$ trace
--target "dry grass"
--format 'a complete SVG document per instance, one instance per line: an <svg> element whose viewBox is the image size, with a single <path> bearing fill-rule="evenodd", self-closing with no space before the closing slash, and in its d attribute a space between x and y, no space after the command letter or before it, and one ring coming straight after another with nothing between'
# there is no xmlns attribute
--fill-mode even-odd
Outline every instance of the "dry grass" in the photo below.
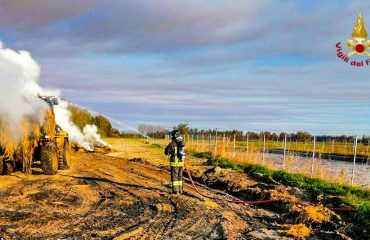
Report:
<svg viewBox="0 0 370 240"><path fill-rule="evenodd" d="M309 228L304 224L295 224L297 225L293 225L289 226L289 229L285 232L289 235L299 239L301 238L305 239L305 238L310 236L311 232Z"/></svg>
<svg viewBox="0 0 370 240"><path fill-rule="evenodd" d="M293 203L296 202L298 202L298 199L293 195L289 194L286 190L287 189L272 189L274 190L269 190L270 196L271 194L271 199L275 200L279 200Z"/></svg>
<svg viewBox="0 0 370 240"><path fill-rule="evenodd" d="M318 205L320 206L304 206L303 209L302 215L302 219L306 221L318 223L327 222L329 221L332 215L332 213L329 209L322 207L324 206Z"/></svg>
<svg viewBox="0 0 370 240"><path fill-rule="evenodd" d="M51 109L47 109L44 114L44 122L42 128L45 134L49 136L50 138L54 138L55 136L55 128L56 124L55 120L55 116L52 110Z"/></svg>
<svg viewBox="0 0 370 240"><path fill-rule="evenodd" d="M16 138L14 138L9 130L6 126L5 124L1 124L0 127L0 144L2 151L0 154L11 156L15 153L17 147L18 141Z"/></svg>
<svg viewBox="0 0 370 240"><path fill-rule="evenodd" d="M141 160L150 162L156 165L169 164L167 157L164 155L164 151L162 147L157 147L151 144L158 142L149 141L147 144L144 140L137 139L119 138L110 138L106 139L103 139L113 146L113 151L107 155L129 159L140 158ZM161 144L166 144L165 140L160 142Z"/></svg>

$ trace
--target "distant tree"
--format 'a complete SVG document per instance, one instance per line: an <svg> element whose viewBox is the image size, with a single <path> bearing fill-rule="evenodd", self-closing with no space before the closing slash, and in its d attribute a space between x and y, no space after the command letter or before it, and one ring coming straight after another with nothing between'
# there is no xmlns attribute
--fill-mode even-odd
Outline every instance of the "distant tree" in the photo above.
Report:
<svg viewBox="0 0 370 240"><path fill-rule="evenodd" d="M116 137L117 138L121 136L121 135L118 129L114 128L113 128L110 130L109 137Z"/></svg>
<svg viewBox="0 0 370 240"><path fill-rule="evenodd" d="M85 125L89 125L94 124L94 118L87 110L74 105L69 105L68 108L71 113L71 118L70 120L82 130L83 129Z"/></svg>
<svg viewBox="0 0 370 240"><path fill-rule="evenodd" d="M138 132L139 132L144 135L147 135L148 131L149 133L148 125L146 124L139 124L138 127Z"/></svg>
<svg viewBox="0 0 370 240"><path fill-rule="evenodd" d="M188 125L188 123L184 122L182 123L180 123L176 126L174 128L179 130L182 135L189 135L190 133L190 129Z"/></svg>
<svg viewBox="0 0 370 240"><path fill-rule="evenodd" d="M306 142L311 141L312 137L312 135L310 133L306 132L298 131L296 134L295 138L296 138L295 140L299 142Z"/></svg>
<svg viewBox="0 0 370 240"><path fill-rule="evenodd" d="M286 134L288 139L288 134L284 132L281 132L279 135L279 141L284 141L285 137Z"/></svg>
<svg viewBox="0 0 370 240"><path fill-rule="evenodd" d="M241 131L236 130L232 130L232 135L234 135L235 133L235 137L236 141L241 141L245 140L244 137L243 132ZM234 136L230 136L232 137Z"/></svg>
<svg viewBox="0 0 370 240"><path fill-rule="evenodd" d="M98 129L98 133L103 137L108 137L112 128L112 126L109 120L105 117L101 115L98 115L94 118L94 122Z"/></svg>
<svg viewBox="0 0 370 240"><path fill-rule="evenodd" d="M249 140L258 140L258 134L254 132L250 131L249 131L245 134L248 135Z"/></svg>
<svg viewBox="0 0 370 240"><path fill-rule="evenodd" d="M369 144L370 141L369 136L363 135L361 139L361 143L366 144L366 145Z"/></svg>
<svg viewBox="0 0 370 240"><path fill-rule="evenodd" d="M272 141L277 141L279 137L278 136L276 133L272 133L271 138Z"/></svg>
<svg viewBox="0 0 370 240"><path fill-rule="evenodd" d="M259 135L258 139L262 141L263 139L263 135L265 135L265 139L266 141L270 141L271 140L271 136L272 136L271 132L267 131L263 131L265 132L261 132Z"/></svg>
<svg viewBox="0 0 370 240"><path fill-rule="evenodd" d="M168 131L165 127L158 125L144 124L142 123L138 125L138 132L139 132L143 135L154 138L164 138Z"/></svg>
<svg viewBox="0 0 370 240"><path fill-rule="evenodd" d="M121 137L126 138L142 138L142 136L138 133L135 131L122 131L120 134Z"/></svg>

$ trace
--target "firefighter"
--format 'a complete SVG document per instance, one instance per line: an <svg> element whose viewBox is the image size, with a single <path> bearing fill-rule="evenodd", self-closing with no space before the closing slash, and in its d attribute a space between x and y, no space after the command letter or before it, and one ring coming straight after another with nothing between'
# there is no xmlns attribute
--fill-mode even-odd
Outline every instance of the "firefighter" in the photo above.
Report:
<svg viewBox="0 0 370 240"><path fill-rule="evenodd" d="M175 129L171 132L172 140L168 145L165 150L165 154L169 157L170 162L171 174L172 190L174 194L178 194L183 193L183 184L182 180L183 170L185 155L185 145L179 131Z"/></svg>

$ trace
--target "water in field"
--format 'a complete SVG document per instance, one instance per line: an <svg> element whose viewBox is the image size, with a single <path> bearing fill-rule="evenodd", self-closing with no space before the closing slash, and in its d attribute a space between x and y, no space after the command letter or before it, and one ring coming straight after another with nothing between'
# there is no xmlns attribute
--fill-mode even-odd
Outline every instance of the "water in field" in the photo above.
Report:
<svg viewBox="0 0 370 240"><path fill-rule="evenodd" d="M307 149L291 147L292 151L299 150L297 154L291 153L287 154L284 163L284 157L282 153L267 153L269 149L273 149L282 150L274 146L266 149L265 157L263 163L263 156L261 146L256 146L256 142L250 144L249 151L247 150L246 145L236 147L234 153L232 142L224 143L221 140L217 148L217 155L231 159L235 159L236 162L243 163L251 163L265 165L270 168L275 169L283 169L288 172L304 174L310 176L312 168L312 157L310 156L305 157L299 154L299 152L310 154L308 150L313 148L309 145ZM313 168L313 177L323 179L332 182L352 185L353 162L319 158L315 158ZM370 164L362 163L356 163L354 174L353 185L368 188L370 188ZM330 145L330 149L330 151L324 148L323 144L316 148L323 153L331 153L336 153L335 157L340 159L342 155L345 159L345 156L340 153L347 153L347 158L351 158L348 154L348 150L349 146L342 146L343 144ZM190 149L193 149L197 151L211 151L214 155L214 144L201 144L193 143L188 141L187 143ZM361 156L369 156L369 152L366 146L362 145L357 149L360 149ZM359 160L366 162L369 159L364 158ZM329 145L327 144L324 146L328 147Z"/></svg>
<svg viewBox="0 0 370 240"><path fill-rule="evenodd" d="M351 183L353 167L353 163L344 161L340 161L315 158L314 163L314 175L319 177L332 178L332 180L349 184ZM289 171L294 172L298 172L308 174L311 172L312 157L290 156L286 156L285 167L289 169ZM370 187L370 164L366 164L356 163L355 170L355 176L354 181L355 185L365 187ZM276 169L283 169L284 156L280 154L268 153L265 158L265 162L269 165Z"/></svg>

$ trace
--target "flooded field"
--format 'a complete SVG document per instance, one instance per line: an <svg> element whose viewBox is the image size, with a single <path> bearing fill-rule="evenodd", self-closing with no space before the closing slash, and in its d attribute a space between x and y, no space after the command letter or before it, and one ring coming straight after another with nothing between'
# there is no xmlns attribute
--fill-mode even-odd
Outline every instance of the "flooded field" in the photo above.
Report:
<svg viewBox="0 0 370 240"><path fill-rule="evenodd" d="M324 174L329 174L332 179L344 183L351 184L352 175L353 167L353 163L351 162L332 160L327 159L315 158L314 161L314 176L320 177ZM282 169L284 168L291 172L296 172L301 173L310 174L311 172L312 157L304 157L293 155L287 155L284 163L284 157L282 154L268 153L265 157L265 164L272 167L276 169ZM364 187L370 187L370 165L368 164L356 163L355 170L354 185ZM258 155L262 154L256 153Z"/></svg>

